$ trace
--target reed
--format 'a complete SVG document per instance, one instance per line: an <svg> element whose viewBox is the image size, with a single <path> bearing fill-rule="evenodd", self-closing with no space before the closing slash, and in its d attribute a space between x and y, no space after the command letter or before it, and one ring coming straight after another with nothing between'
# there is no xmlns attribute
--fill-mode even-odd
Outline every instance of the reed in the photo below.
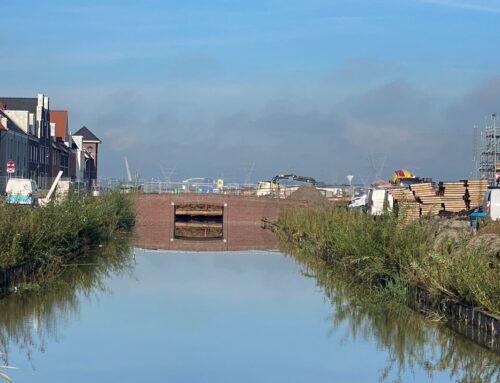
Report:
<svg viewBox="0 0 500 383"><path fill-rule="evenodd" d="M320 258L327 267L334 267L349 275L354 281L383 296L397 302L404 302L406 298L406 287L411 284L421 285L433 293L444 293L459 300L479 307L500 316L500 284L498 280L500 261L497 257L488 257L484 248L472 248L468 246L470 237L466 235L459 241L443 238L436 247L435 224L429 219L409 223L393 214L375 217L356 211L333 207L283 210L278 221L278 237L281 248L285 251L301 249L299 262L308 263L313 258Z"/></svg>
<svg viewBox="0 0 500 383"><path fill-rule="evenodd" d="M110 193L98 198L94 198L90 196L73 195L59 203L52 203L47 206L33 209L29 207L4 204L0 204L0 270L26 262L35 261L42 266L61 262L77 250L87 245L93 245L107 240L117 231L130 229L134 223L134 215L132 202L128 196L117 193Z"/></svg>

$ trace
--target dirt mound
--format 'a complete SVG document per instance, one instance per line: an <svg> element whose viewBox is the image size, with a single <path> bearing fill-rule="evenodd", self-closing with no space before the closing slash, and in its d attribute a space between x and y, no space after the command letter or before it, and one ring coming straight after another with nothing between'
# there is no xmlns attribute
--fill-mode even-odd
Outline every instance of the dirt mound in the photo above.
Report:
<svg viewBox="0 0 500 383"><path fill-rule="evenodd" d="M498 258L496 259L500 261L500 221L492 221L494 222L489 222L484 226L479 229L476 236L471 240L470 245L478 247L481 246L485 248L487 256Z"/></svg>
<svg viewBox="0 0 500 383"><path fill-rule="evenodd" d="M474 234L467 219L459 218L448 218L432 217L428 223L435 250L439 249L443 246L459 247L463 241L467 241L467 246L471 249L483 247L487 256L495 257L500 260L500 223L494 222L490 223Z"/></svg>
<svg viewBox="0 0 500 383"><path fill-rule="evenodd" d="M485 249L486 255L490 257L494 257L500 260L500 235L491 233L484 234L479 234L472 238L472 239L469 243L469 247L482 247Z"/></svg>
<svg viewBox="0 0 500 383"><path fill-rule="evenodd" d="M387 187L394 186L391 183L385 180L380 179L376 179L371 185L373 187Z"/></svg>
<svg viewBox="0 0 500 383"><path fill-rule="evenodd" d="M290 195L288 199L294 200L307 201L311 205L328 205L328 201L325 196L321 194L322 193L315 188L310 186L302 186Z"/></svg>
<svg viewBox="0 0 500 383"><path fill-rule="evenodd" d="M480 234L495 234L500 236L500 221L492 221L494 222L490 222L486 225L480 228L478 232Z"/></svg>
<svg viewBox="0 0 500 383"><path fill-rule="evenodd" d="M447 218L435 216L430 218L427 223L428 224L429 232L433 241L433 246L436 251L444 245L448 245L454 247L458 247L463 240L469 240L473 234L468 220L457 218Z"/></svg>

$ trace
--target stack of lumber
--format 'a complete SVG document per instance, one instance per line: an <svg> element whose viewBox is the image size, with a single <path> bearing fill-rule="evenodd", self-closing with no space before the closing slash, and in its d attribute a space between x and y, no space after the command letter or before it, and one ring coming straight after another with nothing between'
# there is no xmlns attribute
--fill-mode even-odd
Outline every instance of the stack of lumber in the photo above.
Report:
<svg viewBox="0 0 500 383"><path fill-rule="evenodd" d="M427 215L429 214L434 215L438 214L442 207L442 200L441 196L437 195L432 183L430 182L426 183L413 184L410 187L415 197L420 203L421 215Z"/></svg>
<svg viewBox="0 0 500 383"><path fill-rule="evenodd" d="M447 212L452 212L456 213L464 210L468 210L468 206L466 202L465 196L466 192L466 182L462 181L454 181L450 182L442 182L439 184L440 188L441 198L443 205L443 210Z"/></svg>
<svg viewBox="0 0 500 383"><path fill-rule="evenodd" d="M458 213L469 209L481 204L484 194L488 187L488 180L463 180L461 181L440 182L438 191L435 190L432 182L428 182L416 184L412 184L409 189L401 187L396 187L387 189L394 199L395 204L398 208L399 214L403 214L406 220L410 221L418 219L422 215L436 215L442 212L453 213Z"/></svg>
<svg viewBox="0 0 500 383"><path fill-rule="evenodd" d="M394 204L398 206L398 214L402 215L406 221L413 221L419 219L420 215L420 203L416 200L414 195L412 191L406 188L399 187L387 189L387 192L392 195L394 200Z"/></svg>
<svg viewBox="0 0 500 383"><path fill-rule="evenodd" d="M488 180L483 179L481 180L469 180L465 181L466 183L466 191L465 198L466 202L469 206L469 208L473 208L481 204L483 200L483 197L489 185Z"/></svg>

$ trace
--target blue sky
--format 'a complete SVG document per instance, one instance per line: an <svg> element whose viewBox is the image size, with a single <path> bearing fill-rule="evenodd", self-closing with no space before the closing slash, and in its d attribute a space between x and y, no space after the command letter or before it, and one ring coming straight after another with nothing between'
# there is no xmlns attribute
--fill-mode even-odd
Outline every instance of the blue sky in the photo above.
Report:
<svg viewBox="0 0 500 383"><path fill-rule="evenodd" d="M1 95L33 96L42 91L50 96L52 108L69 109L72 131L85 124L103 140L100 175L124 177L123 156L128 156L131 167L147 178L161 176L160 168L176 167L175 178L224 176L228 181L243 181L251 163L255 163L253 181L289 171L329 181L344 182L346 174L353 174L359 179L373 176L385 161L382 177L388 178L392 170L406 166L421 175L443 180L469 177L472 164L472 125L483 125L484 117L500 111L500 51L495 43L500 33L500 1L441 0L245 1L45 1L4 2L2 16Z"/></svg>

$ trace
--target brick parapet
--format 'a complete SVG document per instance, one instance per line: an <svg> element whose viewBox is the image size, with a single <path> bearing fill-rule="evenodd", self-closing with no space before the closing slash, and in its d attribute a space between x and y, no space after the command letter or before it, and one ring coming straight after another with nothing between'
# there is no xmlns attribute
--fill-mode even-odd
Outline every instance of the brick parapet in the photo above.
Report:
<svg viewBox="0 0 500 383"><path fill-rule="evenodd" d="M191 194L138 194L134 197L136 213L135 242L136 247L152 249L206 251L249 250L276 249L276 240L273 233L261 228L261 219L266 218L272 220L277 219L280 209L285 208L303 207L307 203L299 201L217 194ZM198 240L174 239L174 205L194 203L205 203L224 206L224 240Z"/></svg>

